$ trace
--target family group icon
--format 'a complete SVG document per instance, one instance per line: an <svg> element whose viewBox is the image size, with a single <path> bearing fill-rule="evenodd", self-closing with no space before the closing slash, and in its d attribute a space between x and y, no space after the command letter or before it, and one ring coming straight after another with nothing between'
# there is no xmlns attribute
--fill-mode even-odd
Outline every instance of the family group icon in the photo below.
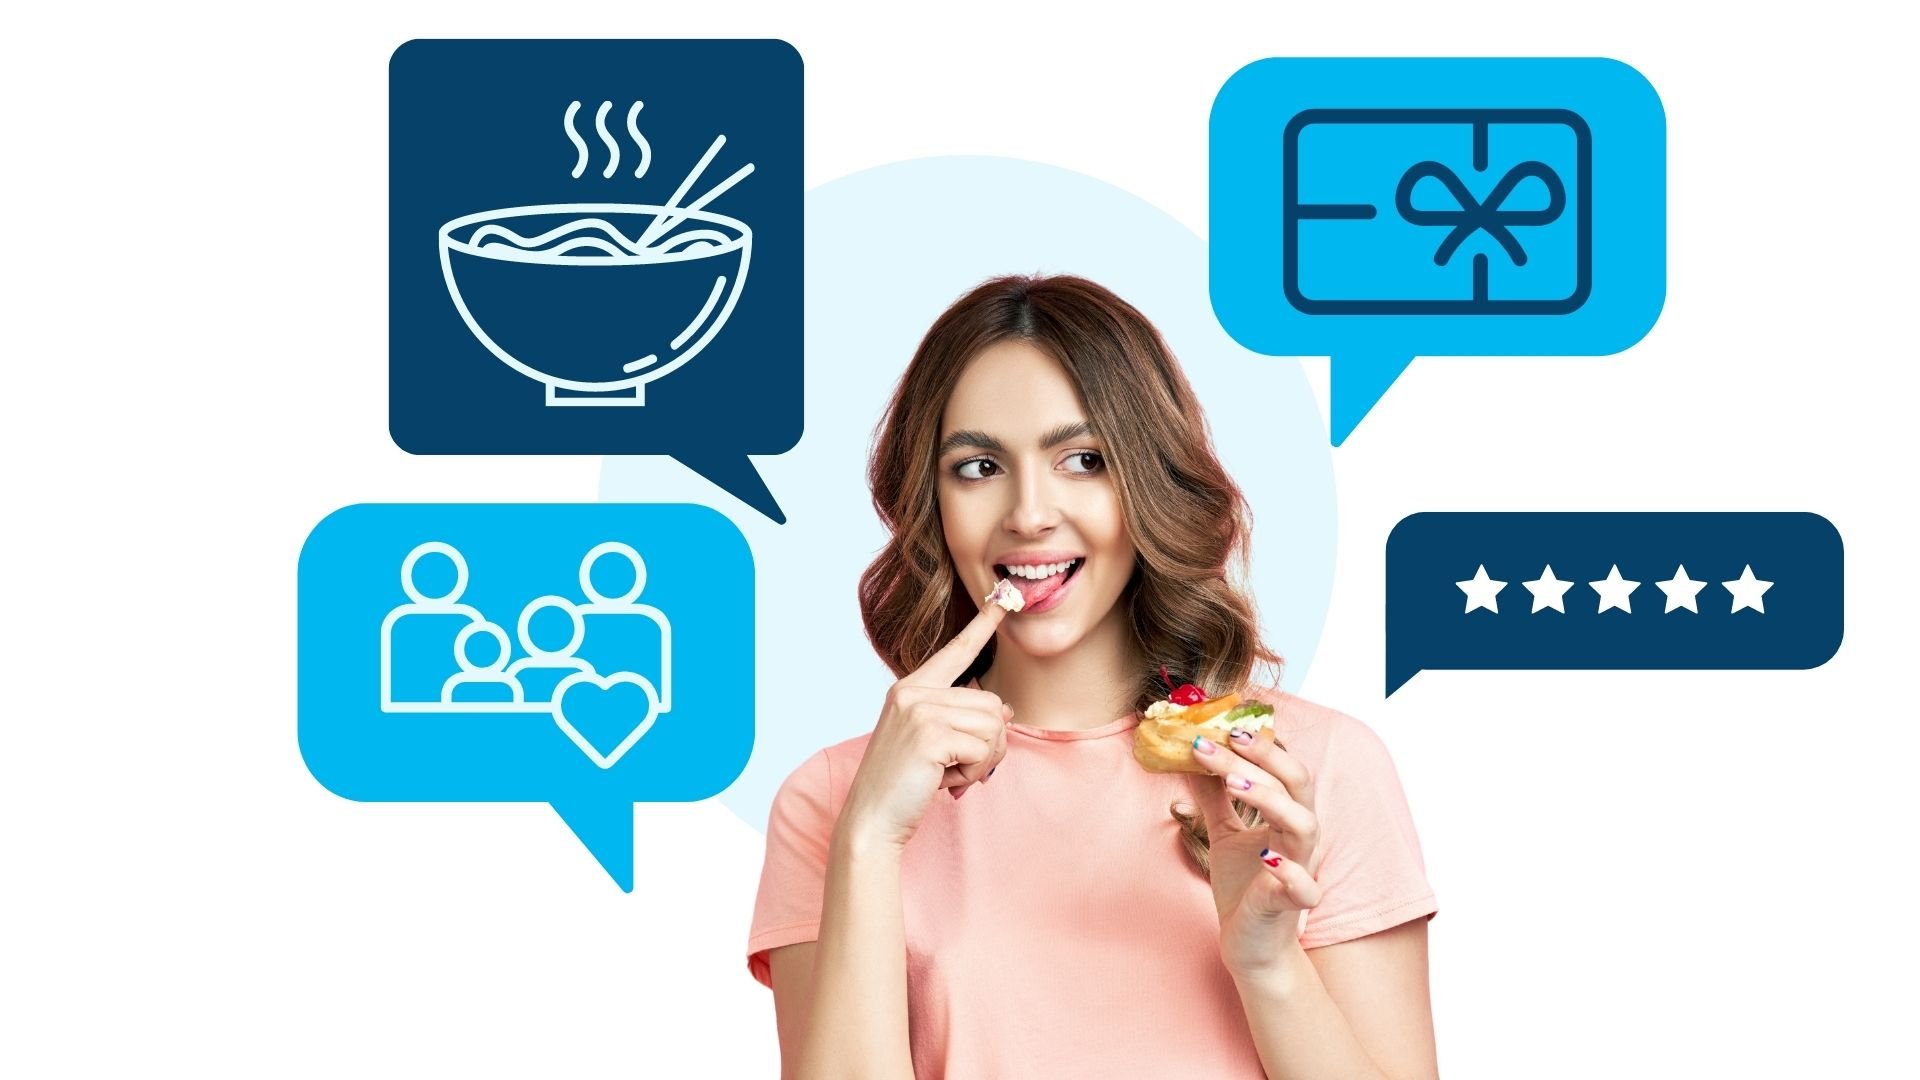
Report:
<svg viewBox="0 0 1920 1080"><path fill-rule="evenodd" d="M518 615L515 637L523 654L517 659L504 627L462 600L470 582L467 562L456 546L437 540L415 545L402 563L400 577L407 601L387 611L380 628L380 703L382 712L398 714L520 714L548 716L569 739L601 769L611 769L671 706L671 625L663 611L637 601L646 584L645 562L633 547L613 540L593 546L581 560L578 577L583 600L545 594L526 603ZM582 731L584 718L569 718L565 704L570 690L582 686L605 692L625 686L636 688L645 706L615 720L613 735L598 742ZM658 642L658 686L644 674L649 656L594 656L599 665L582 654L595 626L606 628L641 620ZM623 559L631 566L632 583L622 594L610 597L594 587L592 569L606 555ZM429 597L416 578L419 560L435 553L452 562L453 584L443 595ZM535 618L550 610L566 616L566 639L536 631ZM582 693L579 699L605 702L615 695ZM448 627L455 628L444 652L439 648ZM409 633L419 627L438 627L441 633ZM598 719L589 730L608 730ZM618 639L630 643L634 635L621 633Z"/></svg>

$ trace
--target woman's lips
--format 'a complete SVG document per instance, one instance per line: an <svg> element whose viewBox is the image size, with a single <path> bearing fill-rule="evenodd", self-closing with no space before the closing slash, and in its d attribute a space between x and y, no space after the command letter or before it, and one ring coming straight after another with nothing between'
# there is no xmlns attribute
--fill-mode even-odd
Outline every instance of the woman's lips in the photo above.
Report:
<svg viewBox="0 0 1920 1080"><path fill-rule="evenodd" d="M1077 574L1084 566L1084 557L1062 572L1039 580L1008 575L1007 580L1021 592L1024 602L1021 614L1029 614L1044 611L1056 606Z"/></svg>

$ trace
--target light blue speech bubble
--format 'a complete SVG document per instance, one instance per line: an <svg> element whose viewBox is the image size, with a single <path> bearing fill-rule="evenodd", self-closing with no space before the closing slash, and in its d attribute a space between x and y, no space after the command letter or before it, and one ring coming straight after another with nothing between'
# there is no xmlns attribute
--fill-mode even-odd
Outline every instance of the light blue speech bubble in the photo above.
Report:
<svg viewBox="0 0 1920 1080"><path fill-rule="evenodd" d="M1607 355L1636 344L1655 324L1665 297L1665 115L1657 92L1635 68L1611 59L1275 59L1251 63L1229 79L1215 99L1210 126L1210 287L1214 311L1227 331L1245 347L1269 355L1330 355L1331 441L1340 445L1416 355Z"/></svg>
<svg viewBox="0 0 1920 1080"><path fill-rule="evenodd" d="M537 801L550 803L623 890L633 888L633 802L702 801L729 786L748 761L754 738L754 566L747 542L728 518L704 506L687 504L489 505L349 505L312 529L299 560L298 653L299 746L312 775L336 794L362 801Z"/></svg>

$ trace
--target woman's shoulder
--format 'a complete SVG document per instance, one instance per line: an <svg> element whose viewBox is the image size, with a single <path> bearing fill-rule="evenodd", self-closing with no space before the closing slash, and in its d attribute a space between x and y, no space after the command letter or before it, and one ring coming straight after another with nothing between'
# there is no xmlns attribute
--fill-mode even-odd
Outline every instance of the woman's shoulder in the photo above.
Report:
<svg viewBox="0 0 1920 1080"><path fill-rule="evenodd" d="M782 792L788 789L804 790L829 796L837 803L849 787L872 735L869 731L821 748L810 755L793 768L781 785Z"/></svg>

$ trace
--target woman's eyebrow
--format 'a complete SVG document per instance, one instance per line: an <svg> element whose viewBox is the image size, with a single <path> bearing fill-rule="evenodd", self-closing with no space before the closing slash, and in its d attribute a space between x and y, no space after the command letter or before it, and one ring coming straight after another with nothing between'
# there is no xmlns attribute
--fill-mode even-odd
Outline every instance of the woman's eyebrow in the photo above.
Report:
<svg viewBox="0 0 1920 1080"><path fill-rule="evenodd" d="M1005 452L1006 448L1002 442L988 433L973 429L964 429L951 432L938 446L935 456L942 456L954 450L964 448L975 448L996 452ZM1040 449L1049 449L1079 437L1092 437L1094 433L1090 423L1083 420L1063 424L1046 433L1039 442Z"/></svg>
<svg viewBox="0 0 1920 1080"><path fill-rule="evenodd" d="M996 438L984 432L971 429L962 429L949 434L939 445L936 452L937 456L943 456L951 451L962 448L975 448L1004 453L1005 447Z"/></svg>
<svg viewBox="0 0 1920 1080"><path fill-rule="evenodd" d="M1043 437L1039 444L1042 449L1049 449L1076 438L1091 437L1095 434L1089 421L1081 420L1060 425L1049 432Z"/></svg>

